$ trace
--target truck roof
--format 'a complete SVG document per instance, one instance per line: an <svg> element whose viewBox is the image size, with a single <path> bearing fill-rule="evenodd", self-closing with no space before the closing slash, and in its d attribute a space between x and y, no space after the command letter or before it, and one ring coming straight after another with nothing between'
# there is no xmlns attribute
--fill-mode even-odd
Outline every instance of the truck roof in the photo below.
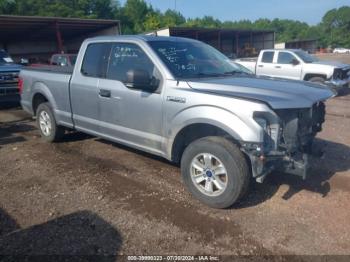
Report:
<svg viewBox="0 0 350 262"><path fill-rule="evenodd" d="M189 42L197 42L197 40L182 37L162 36L141 35L140 35L118 35L114 36L101 36L87 39L89 42L105 40L105 41L122 40L135 40L148 42L153 41L180 41L178 40Z"/></svg>
<svg viewBox="0 0 350 262"><path fill-rule="evenodd" d="M264 49L260 51L291 51L292 52L299 51L302 49L285 49L279 48L281 49L278 48L274 48L276 49Z"/></svg>

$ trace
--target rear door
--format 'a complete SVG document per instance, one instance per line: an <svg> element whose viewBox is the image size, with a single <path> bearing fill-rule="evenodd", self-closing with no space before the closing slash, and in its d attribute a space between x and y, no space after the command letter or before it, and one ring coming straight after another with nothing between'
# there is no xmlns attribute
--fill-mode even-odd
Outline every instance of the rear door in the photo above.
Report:
<svg viewBox="0 0 350 262"><path fill-rule="evenodd" d="M270 51L262 51L256 65L256 73L257 75L272 76L272 77L275 76L276 70L275 65L273 64L275 53L276 52L272 50Z"/></svg>
<svg viewBox="0 0 350 262"><path fill-rule="evenodd" d="M75 70L72 77L70 88L72 110L74 123L76 128L87 132L91 131L95 133L100 131L100 120L101 116L100 103L100 93L98 87L100 79L104 78L107 65L112 44L110 43L92 43L87 46L83 60L81 63L81 70Z"/></svg>

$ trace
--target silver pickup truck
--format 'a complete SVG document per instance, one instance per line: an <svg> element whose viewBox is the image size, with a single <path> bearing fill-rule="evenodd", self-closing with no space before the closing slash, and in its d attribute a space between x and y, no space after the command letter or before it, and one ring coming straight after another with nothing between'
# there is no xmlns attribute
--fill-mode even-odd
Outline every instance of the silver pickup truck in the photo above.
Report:
<svg viewBox="0 0 350 262"><path fill-rule="evenodd" d="M253 178L262 183L266 175L275 170L306 177L313 139L320 130L325 118L325 100L335 95L327 88L318 84L295 81L258 78L241 70L226 57L212 47L197 41L183 38L140 36L118 36L89 39L82 44L74 69L64 68L24 68L20 74L21 104L26 111L36 116L38 126L43 138L50 142L59 140L67 128L81 131L154 154L180 164L184 183L195 197L208 205L217 208L226 208L243 197L249 186L249 180Z"/></svg>

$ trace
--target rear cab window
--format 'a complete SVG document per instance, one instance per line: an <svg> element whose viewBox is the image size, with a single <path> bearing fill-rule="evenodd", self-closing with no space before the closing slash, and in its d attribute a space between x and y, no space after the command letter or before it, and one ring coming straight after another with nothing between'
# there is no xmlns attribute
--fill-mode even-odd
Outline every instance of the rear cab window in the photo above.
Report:
<svg viewBox="0 0 350 262"><path fill-rule="evenodd" d="M262 56L261 61L263 63L273 63L274 53L276 52L272 51L264 51Z"/></svg>
<svg viewBox="0 0 350 262"><path fill-rule="evenodd" d="M90 77L101 78L105 78L105 76L108 64L110 52L111 52L112 43L92 43L87 46L83 60L81 70L82 75Z"/></svg>

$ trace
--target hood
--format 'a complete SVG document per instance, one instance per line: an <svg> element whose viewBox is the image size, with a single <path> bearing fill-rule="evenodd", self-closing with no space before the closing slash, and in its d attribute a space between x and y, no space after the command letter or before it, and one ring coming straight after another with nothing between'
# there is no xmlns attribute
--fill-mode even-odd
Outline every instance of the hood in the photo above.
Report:
<svg viewBox="0 0 350 262"><path fill-rule="evenodd" d="M341 63L342 62L332 61L319 61L311 63L312 64L322 65L336 67L334 68L339 68L350 67L350 65Z"/></svg>
<svg viewBox="0 0 350 262"><path fill-rule="evenodd" d="M322 85L301 81L293 81L282 79L273 79L265 77L246 76L237 76L221 78L213 78L190 80L188 83L190 87L199 91L213 93L220 95L229 96L252 100L257 100L268 104L275 109L298 108L310 108L315 102L322 101L334 96L334 93L327 87Z"/></svg>
<svg viewBox="0 0 350 262"><path fill-rule="evenodd" d="M0 63L0 73L3 72L8 72L19 71L21 70L23 66L21 65L16 64L12 63Z"/></svg>

